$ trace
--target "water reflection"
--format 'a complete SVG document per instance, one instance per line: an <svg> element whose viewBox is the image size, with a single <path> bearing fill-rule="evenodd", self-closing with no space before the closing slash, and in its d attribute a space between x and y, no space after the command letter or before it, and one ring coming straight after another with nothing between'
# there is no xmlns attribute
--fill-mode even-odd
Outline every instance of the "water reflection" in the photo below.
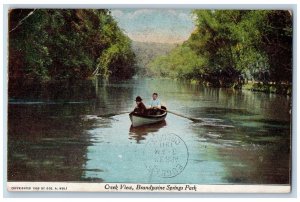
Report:
<svg viewBox="0 0 300 202"><path fill-rule="evenodd" d="M244 184L259 183L263 183L282 184L289 183L290 147L289 149L290 133L289 122L281 120L262 118L261 114L251 112L243 110L215 108L205 108L204 112L219 118L220 122L204 123L197 123L192 125L192 129L198 136L199 141L205 143L215 145L217 154L211 158L223 163L223 167L227 175L223 177L223 180L232 183L240 183ZM200 129L199 125L203 126Z"/></svg>
<svg viewBox="0 0 300 202"><path fill-rule="evenodd" d="M141 143L139 142L146 139L145 138L144 136L146 136L150 133L156 133L162 128L166 126L167 124L165 120L162 121L162 122L154 124L146 125L137 127L133 127L131 126L129 130L129 139L135 139L137 144Z"/></svg>
<svg viewBox="0 0 300 202"><path fill-rule="evenodd" d="M25 181L62 181L87 180L83 178L83 171L82 166L86 160L87 147L91 144L90 137L86 134L85 130L90 127L89 123L79 124L81 120L77 115L68 113L77 109L74 105L50 105L52 106L45 105L29 106L9 105L8 142L8 180ZM60 113L60 116L54 113Z"/></svg>
<svg viewBox="0 0 300 202"><path fill-rule="evenodd" d="M101 182L102 178L90 176L85 177L84 172L101 172L101 168L92 169L84 168L88 157L88 146L100 141L92 138L87 131L97 125L101 122L100 127L110 127L110 119L102 119L96 116L100 114L112 113L127 110L129 100L128 97L132 97L132 89L124 89L110 86L106 83L102 83L93 81L78 81L74 83L65 82L51 83L46 86L33 86L22 90L17 93L10 91L8 110L8 181L88 181Z"/></svg>
<svg viewBox="0 0 300 202"><path fill-rule="evenodd" d="M279 95L270 95L245 91L237 91L230 89L216 89L165 79L141 79L135 80L112 82L86 81L66 86L52 84L51 88L38 88L30 93L25 92L11 97L8 109L8 179L22 181L81 181L104 182L164 183L190 183L205 184L238 183L282 184L289 183L290 157L290 98ZM188 163L184 171L174 178L164 179L149 174L143 163L143 151L148 138L152 136L167 133L173 133L181 137L188 147L189 155ZM136 128L130 128L131 124L128 114L118 114L132 109L134 98L138 95L144 98L145 102L149 101L153 92L158 92L160 100L172 111L196 118L203 118L203 122L193 122L189 120L169 113L165 122Z"/></svg>

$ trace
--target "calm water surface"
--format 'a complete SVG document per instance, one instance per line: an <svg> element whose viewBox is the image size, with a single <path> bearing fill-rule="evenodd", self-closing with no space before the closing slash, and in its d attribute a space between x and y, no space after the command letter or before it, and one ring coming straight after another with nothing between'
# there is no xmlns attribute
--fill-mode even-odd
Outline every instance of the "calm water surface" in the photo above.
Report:
<svg viewBox="0 0 300 202"><path fill-rule="evenodd" d="M208 88L201 86L163 79L128 80L130 81L103 83L89 81L79 82L75 85L53 85L45 89L35 89L10 98L8 108L8 181L74 181L107 182L160 183L182 183L215 184L239 183L246 184L285 184L289 183L290 155L290 98L285 96L227 89ZM177 176L170 178L163 178L149 173L144 164L144 149L148 139L158 135L172 133L178 135L187 145L189 157L185 169ZM152 92L158 92L160 100L172 111L196 118L203 118L205 122L195 122L169 113L165 122L145 127L131 128L131 124L127 113L119 114L131 110L137 95L143 97L145 102L150 100Z"/></svg>

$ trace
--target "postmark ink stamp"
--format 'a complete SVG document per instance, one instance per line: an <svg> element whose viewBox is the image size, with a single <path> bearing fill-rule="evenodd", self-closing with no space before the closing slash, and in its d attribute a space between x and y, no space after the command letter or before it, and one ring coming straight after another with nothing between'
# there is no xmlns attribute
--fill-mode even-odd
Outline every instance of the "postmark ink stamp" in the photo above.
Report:
<svg viewBox="0 0 300 202"><path fill-rule="evenodd" d="M172 133L170 134L160 134L153 136L149 138L145 146L143 154L144 158L144 162L146 167L150 174L158 177L167 178L171 178L176 176L180 174L185 168L188 162L188 155L189 157L188 149L185 143L178 135Z"/></svg>

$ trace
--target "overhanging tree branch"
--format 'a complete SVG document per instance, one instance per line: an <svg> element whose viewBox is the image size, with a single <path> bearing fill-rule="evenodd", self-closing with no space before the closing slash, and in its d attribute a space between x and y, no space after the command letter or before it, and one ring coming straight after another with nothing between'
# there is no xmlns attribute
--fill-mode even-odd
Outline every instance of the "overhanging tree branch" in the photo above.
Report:
<svg viewBox="0 0 300 202"><path fill-rule="evenodd" d="M20 20L16 26L12 29L9 31L9 33L15 30L21 25L22 25L23 22L34 13L36 9L35 9L32 11L26 16L21 20Z"/></svg>

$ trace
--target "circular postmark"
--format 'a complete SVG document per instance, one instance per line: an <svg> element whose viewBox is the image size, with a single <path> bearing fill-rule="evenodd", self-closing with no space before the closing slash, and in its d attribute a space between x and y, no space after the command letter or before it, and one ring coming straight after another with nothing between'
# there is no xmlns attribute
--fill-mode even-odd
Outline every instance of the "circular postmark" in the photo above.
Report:
<svg viewBox="0 0 300 202"><path fill-rule="evenodd" d="M176 176L182 172L187 164L188 160L189 152L188 154L188 149L184 141L177 135L172 133L170 134L160 134L153 136L147 140L147 144L145 146L143 155L144 157L145 166L152 176L153 175L164 178L171 178Z"/></svg>

